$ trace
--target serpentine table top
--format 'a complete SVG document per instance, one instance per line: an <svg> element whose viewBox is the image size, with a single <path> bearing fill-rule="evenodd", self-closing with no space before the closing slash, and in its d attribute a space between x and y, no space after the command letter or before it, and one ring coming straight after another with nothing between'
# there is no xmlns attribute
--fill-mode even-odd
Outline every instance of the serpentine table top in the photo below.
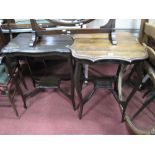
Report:
<svg viewBox="0 0 155 155"><path fill-rule="evenodd" d="M30 46L31 41L32 43L32 38L33 34L31 33L21 33L14 38L2 49L2 53L6 55L19 56L35 56L49 54L49 55L55 53L66 54L71 53L70 49L65 46L68 45L68 46L73 44L73 40L70 36L64 35L58 35L46 36L42 36L42 38L40 38L35 46Z"/></svg>
<svg viewBox="0 0 155 155"><path fill-rule="evenodd" d="M93 62L100 60L120 60L130 62L138 60L143 60L147 58L148 54L144 46L142 46L137 40L136 42L136 38L133 34L125 32L120 32L116 34L117 44L118 45L112 45L109 39L108 34L86 34L64 35L59 35L43 36L34 47L30 47L29 45L31 41L32 37L32 33L22 33L18 35L14 38L2 49L2 53L8 55L6 54L21 55L32 55L49 53L53 52L68 53L72 52L73 57L80 59L89 60Z"/></svg>
<svg viewBox="0 0 155 155"><path fill-rule="evenodd" d="M146 51L144 46L143 46L137 41L135 36L131 33L127 32L117 32L116 35L117 45L112 45L109 39L108 38L108 34L77 34L73 36L74 40L74 42L71 46L70 49L71 47L73 57L80 59L89 60L93 62L101 60L119 60L126 61L131 63L131 62L139 60L143 60L147 58L148 56L147 51Z"/></svg>

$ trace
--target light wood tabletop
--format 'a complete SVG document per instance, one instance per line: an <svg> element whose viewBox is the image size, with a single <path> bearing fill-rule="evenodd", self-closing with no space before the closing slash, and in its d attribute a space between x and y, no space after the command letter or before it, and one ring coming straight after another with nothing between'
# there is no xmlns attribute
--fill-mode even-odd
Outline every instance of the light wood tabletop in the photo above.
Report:
<svg viewBox="0 0 155 155"><path fill-rule="evenodd" d="M148 54L144 46L143 46L137 41L135 36L131 33L127 32L117 32L116 35L117 45L112 45L109 39L108 34L77 34L73 36L74 39L74 43L69 47L71 48L73 57L80 59L89 60L93 62L100 60L120 60L130 62L138 60L143 60L147 58L148 58Z"/></svg>

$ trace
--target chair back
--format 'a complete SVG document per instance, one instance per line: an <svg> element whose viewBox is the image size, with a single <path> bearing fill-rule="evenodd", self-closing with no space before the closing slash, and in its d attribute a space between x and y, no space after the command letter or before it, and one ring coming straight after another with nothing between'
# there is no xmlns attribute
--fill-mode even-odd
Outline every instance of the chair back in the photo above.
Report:
<svg viewBox="0 0 155 155"><path fill-rule="evenodd" d="M141 22L141 26L139 38L140 43L145 45L148 52L149 57L149 61L154 67L155 65L155 24L149 23L149 20L147 19L143 19Z"/></svg>

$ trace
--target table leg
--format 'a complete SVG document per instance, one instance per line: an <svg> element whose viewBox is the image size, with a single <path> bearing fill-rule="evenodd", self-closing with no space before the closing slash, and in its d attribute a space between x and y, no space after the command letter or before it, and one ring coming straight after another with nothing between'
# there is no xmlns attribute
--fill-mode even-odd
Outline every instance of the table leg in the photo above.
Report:
<svg viewBox="0 0 155 155"><path fill-rule="evenodd" d="M28 67L30 74L32 82L34 87L36 86L35 79L34 81L32 72L28 58L29 57L25 57L25 61Z"/></svg>
<svg viewBox="0 0 155 155"><path fill-rule="evenodd" d="M16 106L13 100L13 97L12 99L9 91L8 90L9 94L8 92L8 98L15 113L18 118L19 118L19 116L18 112L16 108Z"/></svg>
<svg viewBox="0 0 155 155"><path fill-rule="evenodd" d="M71 99L74 111L75 109L76 111L76 109L75 105L76 107L75 102L74 89L74 68L73 63L71 55L68 60L69 61L69 65L71 70L70 69L71 83Z"/></svg>
<svg viewBox="0 0 155 155"><path fill-rule="evenodd" d="M82 84L81 79L82 81L81 77L82 69L82 65L78 62L76 60L75 72L74 76L76 77L74 77L75 81L75 87L77 94L79 98L79 106L78 104L79 108L79 119L83 118L82 117L83 108L84 104L83 103L82 88Z"/></svg>

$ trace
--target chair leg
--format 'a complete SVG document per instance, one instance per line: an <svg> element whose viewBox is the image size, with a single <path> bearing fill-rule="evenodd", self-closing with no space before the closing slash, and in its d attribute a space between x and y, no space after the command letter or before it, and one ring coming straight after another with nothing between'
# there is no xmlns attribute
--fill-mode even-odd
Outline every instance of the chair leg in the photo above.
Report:
<svg viewBox="0 0 155 155"><path fill-rule="evenodd" d="M148 97L144 103L137 112L133 115L132 120L141 112L148 106L155 97L155 95L151 95L153 96Z"/></svg>
<svg viewBox="0 0 155 155"><path fill-rule="evenodd" d="M9 90L8 92L8 98L15 113L17 117L19 117L18 110L17 112L16 106L13 101L13 98L12 100Z"/></svg>

